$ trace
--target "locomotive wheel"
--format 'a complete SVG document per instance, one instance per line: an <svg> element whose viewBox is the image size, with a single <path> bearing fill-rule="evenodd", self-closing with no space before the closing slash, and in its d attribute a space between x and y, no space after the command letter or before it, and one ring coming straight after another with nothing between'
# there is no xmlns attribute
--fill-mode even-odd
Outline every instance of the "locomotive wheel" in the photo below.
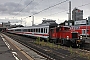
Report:
<svg viewBox="0 0 90 60"><path fill-rule="evenodd" d="M66 42L66 46L70 47L72 44L71 42L67 40Z"/></svg>

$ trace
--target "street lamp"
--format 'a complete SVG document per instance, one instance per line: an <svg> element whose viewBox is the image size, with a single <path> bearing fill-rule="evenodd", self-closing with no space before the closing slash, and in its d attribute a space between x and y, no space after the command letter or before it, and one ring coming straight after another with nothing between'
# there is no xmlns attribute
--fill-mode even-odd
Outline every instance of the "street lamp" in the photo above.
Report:
<svg viewBox="0 0 90 60"><path fill-rule="evenodd" d="M32 27L34 24L34 16L30 16L28 17L32 17Z"/></svg>

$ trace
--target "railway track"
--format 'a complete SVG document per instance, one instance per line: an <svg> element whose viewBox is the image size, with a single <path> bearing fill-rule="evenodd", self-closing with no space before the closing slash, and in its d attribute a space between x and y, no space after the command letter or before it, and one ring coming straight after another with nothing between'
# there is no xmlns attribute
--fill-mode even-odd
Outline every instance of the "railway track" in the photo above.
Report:
<svg viewBox="0 0 90 60"><path fill-rule="evenodd" d="M75 52L76 51L78 50L74 48L74 49L71 48L70 50L69 47L65 47L64 46L58 49L58 48L51 48L47 46L41 46L41 45L37 45L37 44L32 43L34 42L33 39L32 39L28 37L28 38L23 36L13 35L13 34L3 33L13 39L20 43L23 45L31 49L32 50L43 56L46 57L48 60L71 60L72 59L72 60L88 60L89 58L87 58L86 56L84 57L78 55L78 53L73 53L73 51ZM79 53L81 50L79 49ZM84 47L83 47L84 50ZM86 53L86 50L85 53ZM16 38L16 37L18 37ZM72 51L72 50L74 50ZM71 50L71 51L70 51ZM83 52L83 51L82 52Z"/></svg>

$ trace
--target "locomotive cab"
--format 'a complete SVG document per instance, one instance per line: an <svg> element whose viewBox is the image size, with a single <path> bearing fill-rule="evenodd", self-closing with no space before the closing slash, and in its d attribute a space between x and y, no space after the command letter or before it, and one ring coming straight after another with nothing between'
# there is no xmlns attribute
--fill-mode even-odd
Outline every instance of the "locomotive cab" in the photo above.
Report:
<svg viewBox="0 0 90 60"><path fill-rule="evenodd" d="M75 30L70 30L70 28L66 26L61 26L59 27L51 28L50 31L50 39L52 39L54 41L63 45L70 45L74 46L74 45L78 46L83 44L84 40L83 42L83 39L80 39L79 36L78 32L74 31Z"/></svg>

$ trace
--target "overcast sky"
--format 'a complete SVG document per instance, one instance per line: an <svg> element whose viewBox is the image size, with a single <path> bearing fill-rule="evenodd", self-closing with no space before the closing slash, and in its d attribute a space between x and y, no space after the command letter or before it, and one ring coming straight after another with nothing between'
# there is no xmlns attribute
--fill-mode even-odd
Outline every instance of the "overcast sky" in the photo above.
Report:
<svg viewBox="0 0 90 60"><path fill-rule="evenodd" d="M32 25L31 20L32 22L32 17L27 17L34 14L35 14L34 17L35 22L33 23L37 24L41 23L43 18L56 20L57 23L60 23L68 19L68 13L67 15L69 7L68 4L69 6L69 1L70 1L71 1L72 5L72 10L76 7L84 11L83 15L84 14L83 18L84 16L84 19L88 17L89 15L90 17L90 0L69 0L68 1L64 0L0 0L0 22L9 21L9 20L12 21L17 22L14 20L18 20L20 21L22 17L22 23L24 26L26 21L26 25L28 26ZM49 7L51 7L51 6L55 6L51 8L50 9L44 10L45 9ZM59 3L62 2L64 3L62 3L56 6L53 5L55 5ZM21 23L21 22L19 23L20 25ZM65 2L62 1L67 1ZM36 14L37 13L39 14Z"/></svg>

